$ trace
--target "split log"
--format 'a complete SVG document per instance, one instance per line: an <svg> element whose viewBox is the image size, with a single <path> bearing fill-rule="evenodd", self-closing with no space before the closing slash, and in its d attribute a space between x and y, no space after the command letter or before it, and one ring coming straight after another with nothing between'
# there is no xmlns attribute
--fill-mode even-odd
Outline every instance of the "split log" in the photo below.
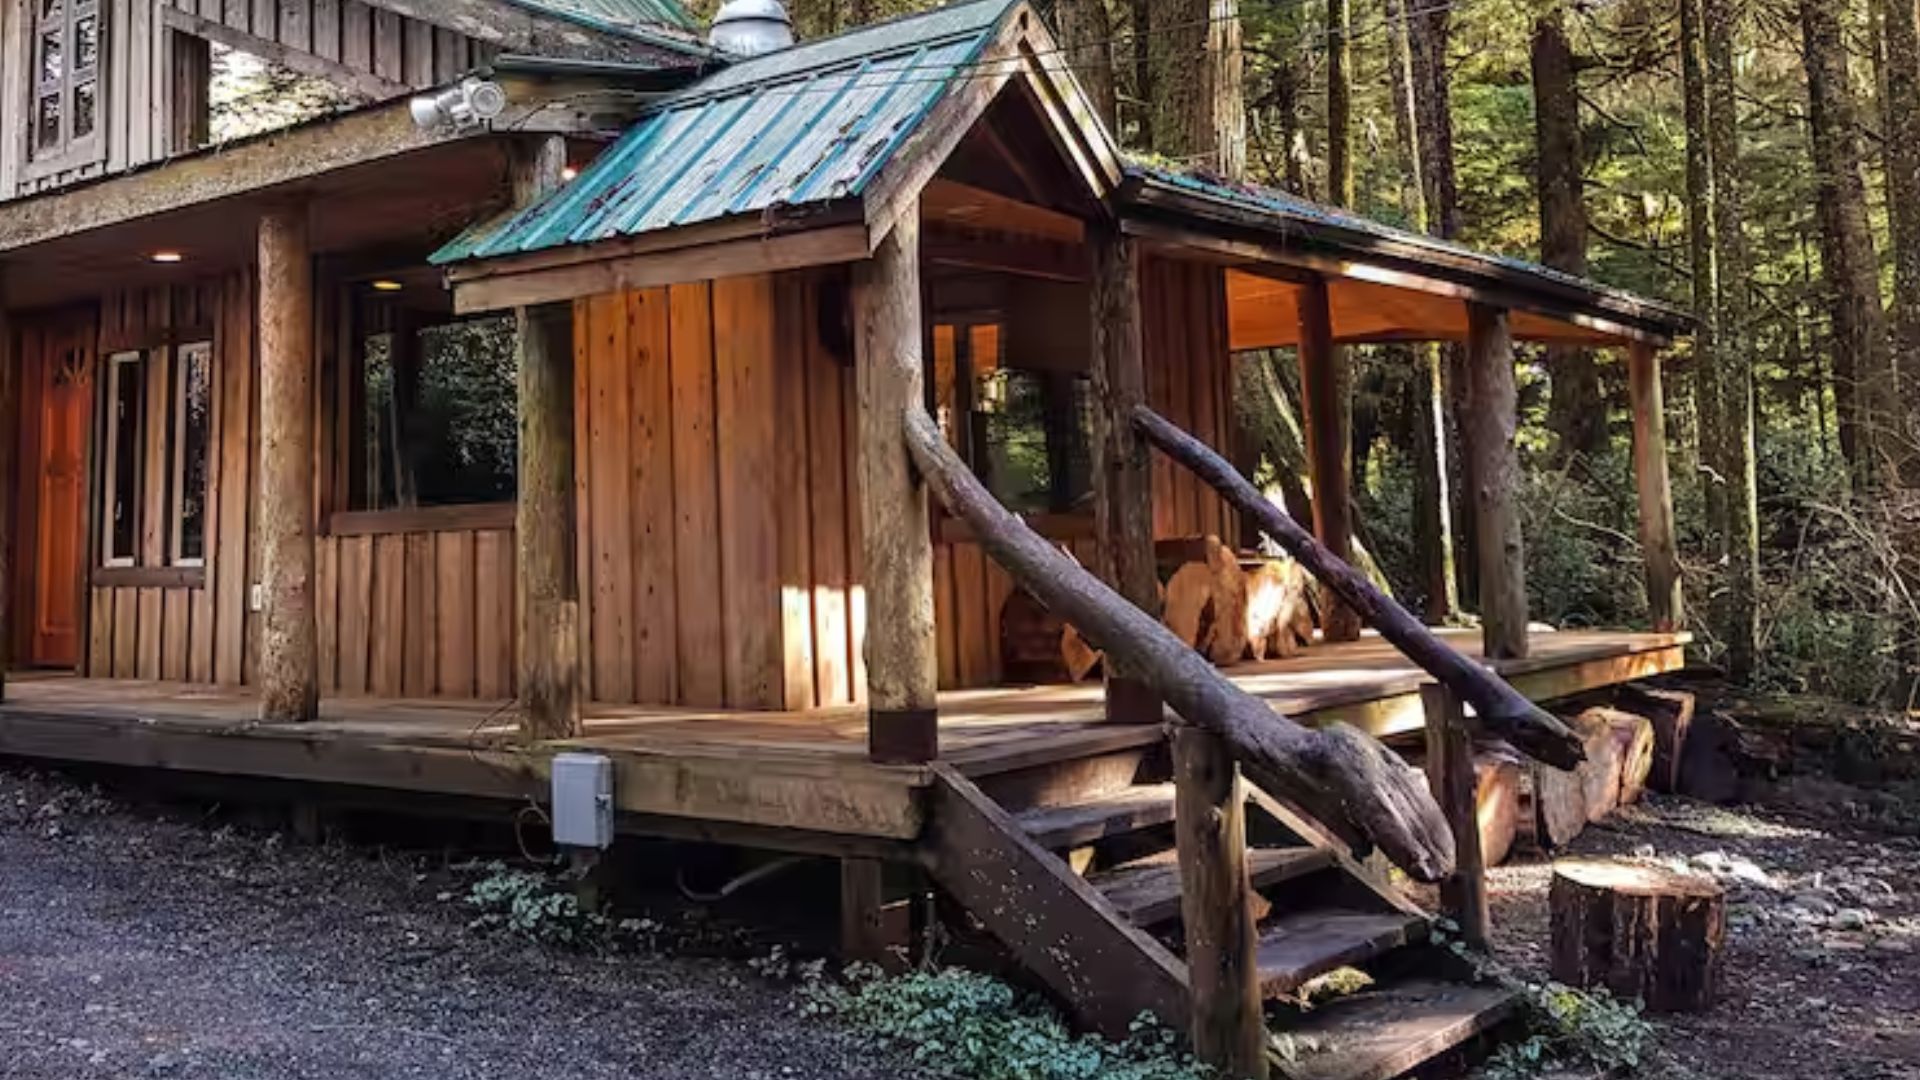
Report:
<svg viewBox="0 0 1920 1080"><path fill-rule="evenodd" d="M1284 548L1408 658L1471 705L1482 727L1504 738L1535 759L1563 769L1576 766L1583 759L1582 741L1565 724L1527 699L1497 675L1448 646L1425 625L1334 554L1267 499L1227 461L1197 439L1144 406L1134 411L1134 421L1152 443L1221 493L1226 500Z"/></svg>
<svg viewBox="0 0 1920 1080"><path fill-rule="evenodd" d="M1302 642L1311 640L1312 621L1305 571L1296 561L1268 561L1246 575L1248 648L1256 661L1271 657L1287 658L1298 654ZM1303 622L1306 628L1304 635L1300 631Z"/></svg>
<svg viewBox="0 0 1920 1080"><path fill-rule="evenodd" d="M1373 739L1344 723L1309 731L1234 684L1157 621L1078 566L998 502L945 441L925 408L908 408L902 418L903 438L931 492L956 516L966 521L989 554L1021 585L1067 619L1156 692L1187 722L1221 736L1254 782L1287 799L1351 843L1373 844L1416 880L1432 882L1449 874L1455 858L1449 827L1419 773Z"/></svg>
<svg viewBox="0 0 1920 1080"><path fill-rule="evenodd" d="M1695 710L1695 696L1690 692L1659 689L1629 684L1619 688L1616 699L1620 707L1648 719L1653 729L1654 747L1648 785L1657 792L1674 793L1679 791L1681 762Z"/></svg>
<svg viewBox="0 0 1920 1080"><path fill-rule="evenodd" d="M1476 809L1484 864L1488 867L1498 866L1506 860L1515 845L1520 830L1523 769L1519 764L1503 756L1475 752L1473 762L1476 775Z"/></svg>
<svg viewBox="0 0 1920 1080"><path fill-rule="evenodd" d="M1022 590L1014 590L1002 605L1000 617L1000 653L1003 671L1010 682L1045 684L1083 682L1101 662L1101 655L1073 627L1030 594Z"/></svg>
<svg viewBox="0 0 1920 1080"><path fill-rule="evenodd" d="M1206 565L1213 583L1214 605L1213 636L1206 653L1217 666L1229 666L1240 663L1245 657L1248 649L1247 620L1248 603L1246 578L1236 553L1214 537L1208 537Z"/></svg>
<svg viewBox="0 0 1920 1080"><path fill-rule="evenodd" d="M1656 866L1612 860L1567 860L1555 864L1550 894L1552 976L1559 982L1583 988L1603 986L1622 999L1639 999L1653 1012L1700 1011L1711 1005L1717 989L1725 930L1724 889L1708 878L1676 873Z"/></svg>
<svg viewBox="0 0 1920 1080"><path fill-rule="evenodd" d="M1611 720L1614 745L1614 756L1618 765L1618 784L1614 802L1615 807L1636 805L1644 795L1653 764L1655 741L1654 726L1648 718L1622 710L1612 710Z"/></svg>
<svg viewBox="0 0 1920 1080"><path fill-rule="evenodd" d="M1537 766L1533 769L1532 792L1535 841L1545 851L1564 849L1591 823L1611 812L1619 783L1611 725L1603 716L1606 710L1596 708L1584 711L1567 721L1583 740L1584 761L1572 772Z"/></svg>
<svg viewBox="0 0 1920 1080"><path fill-rule="evenodd" d="M1197 652L1209 653L1212 645L1216 615L1213 574L1204 563L1194 562L1181 566L1167 582L1163 619L1165 626L1179 639Z"/></svg>
<svg viewBox="0 0 1920 1080"><path fill-rule="evenodd" d="M1064 629L1061 642L1061 651L1068 681L1075 683L1085 681L1101 666L1104 657L1077 629L1069 624Z"/></svg>

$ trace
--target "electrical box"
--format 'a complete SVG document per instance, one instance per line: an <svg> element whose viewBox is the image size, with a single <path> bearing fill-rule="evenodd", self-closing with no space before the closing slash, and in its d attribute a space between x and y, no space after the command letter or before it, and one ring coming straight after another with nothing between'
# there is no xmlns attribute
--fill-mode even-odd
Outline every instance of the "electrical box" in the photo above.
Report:
<svg viewBox="0 0 1920 1080"><path fill-rule="evenodd" d="M600 754L570 752L557 755L551 764L552 830L554 842L560 846L603 850L611 846L614 834L613 765L609 758Z"/></svg>

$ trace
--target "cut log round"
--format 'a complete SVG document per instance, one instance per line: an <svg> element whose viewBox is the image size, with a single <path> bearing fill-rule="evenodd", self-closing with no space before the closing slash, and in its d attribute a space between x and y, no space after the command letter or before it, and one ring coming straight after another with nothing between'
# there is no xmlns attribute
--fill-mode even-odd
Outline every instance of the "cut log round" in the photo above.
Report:
<svg viewBox="0 0 1920 1080"><path fill-rule="evenodd" d="M1695 696L1689 692L1628 685L1619 689L1616 702L1620 707L1648 719L1653 728L1654 746L1648 786L1657 792L1674 793L1679 791L1681 762L1695 710Z"/></svg>
<svg viewBox="0 0 1920 1080"><path fill-rule="evenodd" d="M997 501L947 443L924 407L909 407L900 418L902 436L929 490L954 514L969 525L991 557L1022 586L1078 627L1130 674L1155 691L1182 718L1221 737L1252 780L1351 842L1375 846L1416 880L1435 882L1451 873L1456 856L1450 827L1427 789L1424 777L1385 747L1349 724L1333 723L1310 731L1234 684L1155 619L1085 571Z"/></svg>
<svg viewBox="0 0 1920 1080"><path fill-rule="evenodd" d="M1708 878L1676 873L1657 866L1613 860L1564 860L1555 864L1549 899L1552 931L1551 970L1556 981L1582 988L1604 987L1622 999L1639 999L1653 1012L1701 1011L1710 1006L1717 991L1725 929L1724 889Z"/></svg>
<svg viewBox="0 0 1920 1080"><path fill-rule="evenodd" d="M1616 747L1606 709L1588 709L1566 721L1571 729L1579 733L1584 749L1584 761L1571 773L1540 765L1533 768L1532 793L1535 842L1544 850L1558 850L1567 846L1591 823L1611 812L1619 791L1619 772L1615 756Z"/></svg>
<svg viewBox="0 0 1920 1080"><path fill-rule="evenodd" d="M1103 660L1103 654L1098 650L1073 626L1065 625L1061 640L1061 653L1068 681L1076 683L1085 681L1099 668Z"/></svg>
<svg viewBox="0 0 1920 1080"><path fill-rule="evenodd" d="M1484 866L1491 867L1500 865L1510 853L1518 835L1521 817L1522 767L1510 758L1475 753L1474 762L1476 777L1476 807Z"/></svg>
<svg viewBox="0 0 1920 1080"><path fill-rule="evenodd" d="M1299 632L1302 616L1306 618L1306 641L1311 639L1311 618L1307 575L1297 562L1290 560L1267 561L1246 574L1248 646L1255 660L1292 657L1298 653L1303 640Z"/></svg>
<svg viewBox="0 0 1920 1080"><path fill-rule="evenodd" d="M1010 681L1047 684L1084 681L1099 666L1102 656L1077 631L1030 594L1016 589L1002 605L1000 619L1000 647L1003 670Z"/></svg>
<svg viewBox="0 0 1920 1080"><path fill-rule="evenodd" d="M1207 564L1212 579L1214 602L1213 636L1206 652L1216 665L1225 667L1240 663L1245 658L1248 647L1247 620L1248 599L1246 577L1236 553L1214 537L1207 537Z"/></svg>
<svg viewBox="0 0 1920 1080"><path fill-rule="evenodd" d="M1179 639L1198 652L1210 653L1214 635L1215 603L1213 574L1204 563L1192 562L1181 566L1167 582L1163 617L1166 627Z"/></svg>
<svg viewBox="0 0 1920 1080"><path fill-rule="evenodd" d="M1649 718L1621 710L1611 710L1610 719L1614 744L1614 756L1618 765L1618 789L1614 802L1617 807L1637 804L1644 795L1653 766L1655 750L1655 730Z"/></svg>

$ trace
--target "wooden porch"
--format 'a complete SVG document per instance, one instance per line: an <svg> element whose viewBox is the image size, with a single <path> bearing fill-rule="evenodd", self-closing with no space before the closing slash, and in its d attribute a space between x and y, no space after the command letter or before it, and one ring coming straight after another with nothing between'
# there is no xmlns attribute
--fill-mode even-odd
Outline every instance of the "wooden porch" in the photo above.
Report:
<svg viewBox="0 0 1920 1080"><path fill-rule="evenodd" d="M928 767L874 764L867 756L867 710L857 706L798 712L758 712L599 704L587 708L582 738L522 745L511 702L329 698L316 722L298 725L261 724L256 694L244 688L22 674L11 679L0 713L0 754L518 802L545 797L544 761L559 748L589 748L612 756L617 764L616 800L632 831L681 834L696 822L753 827L766 845L817 849L831 835L912 841L926 824L920 791L930 783ZM1157 742L1162 728L1106 723L1103 688L1091 683L945 692L939 697L941 761L975 778ZM1228 672L1237 683L1286 714L1312 722L1344 720L1385 738L1418 736L1426 726L1418 688L1430 680L1384 641L1370 635L1357 642L1320 645L1296 658L1245 664ZM1572 631L1534 634L1529 658L1496 665L1524 694L1545 701L1680 668L1686 635ZM1480 634L1450 630L1446 640L1465 654L1478 655Z"/></svg>

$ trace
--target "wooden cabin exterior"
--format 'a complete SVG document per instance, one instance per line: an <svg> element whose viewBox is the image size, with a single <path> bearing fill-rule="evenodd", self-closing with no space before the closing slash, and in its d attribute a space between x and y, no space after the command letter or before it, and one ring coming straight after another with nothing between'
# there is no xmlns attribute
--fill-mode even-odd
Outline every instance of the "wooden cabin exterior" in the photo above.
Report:
<svg viewBox="0 0 1920 1080"><path fill-rule="evenodd" d="M1508 425L1470 433L1489 630L1446 639L1542 701L1677 668L1684 648L1657 351L1688 325L1679 312L1584 282L1370 225L1268 191L1168 174L1124 159L1092 115L1035 11L1018 0L980 0L735 64L696 46L670 0L625 0L632 19L610 23L573 3L56 0L62 50L82 18L102 20L98 131L72 125L73 78L45 90L66 108L40 145L23 106L49 25L19 0L0 8L0 344L15 438L0 461L9 664L0 753L495 800L538 799L554 752L588 748L615 761L616 804L628 829L841 857L849 944L873 955L903 866L954 894L1091 1025L1120 1031L1143 1008L1190 1018L1223 999L1149 931L1183 915L1182 869L1101 865L1100 843L1144 830L1172 849L1174 750L1158 698L1133 679L1035 688L1007 671L1000 621L1016 577L964 520L933 505L899 425L922 411L998 502L1133 603L1155 608L1154 543L1215 536L1238 548L1256 541L1219 488L1149 446L1128 417L1142 405L1235 460L1234 353L1292 346L1302 364L1320 543L1345 556L1351 527L1338 379L1344 343L1449 339L1469 346L1472 397L1487 416L1512 415L1513 340L1575 342L1629 351L1653 634L1528 635ZM1251 883L1289 889L1264 992L1287 993L1332 961L1418 946L1427 920L1353 857L1347 836L1258 791L1258 811ZM1284 715L1390 737L1462 730L1419 666L1330 616L1322 644L1302 657L1230 669L1230 682ZM245 50L372 99L333 117L206 147L206 71L213 46ZM1397 1001L1437 1024L1377 1055L1372 1067L1417 1065L1505 1016L1510 997L1424 982ZM476 128L417 127L404 94L447 89L489 62L508 112ZM1230 758L1209 787L1225 821L1242 815Z"/></svg>

